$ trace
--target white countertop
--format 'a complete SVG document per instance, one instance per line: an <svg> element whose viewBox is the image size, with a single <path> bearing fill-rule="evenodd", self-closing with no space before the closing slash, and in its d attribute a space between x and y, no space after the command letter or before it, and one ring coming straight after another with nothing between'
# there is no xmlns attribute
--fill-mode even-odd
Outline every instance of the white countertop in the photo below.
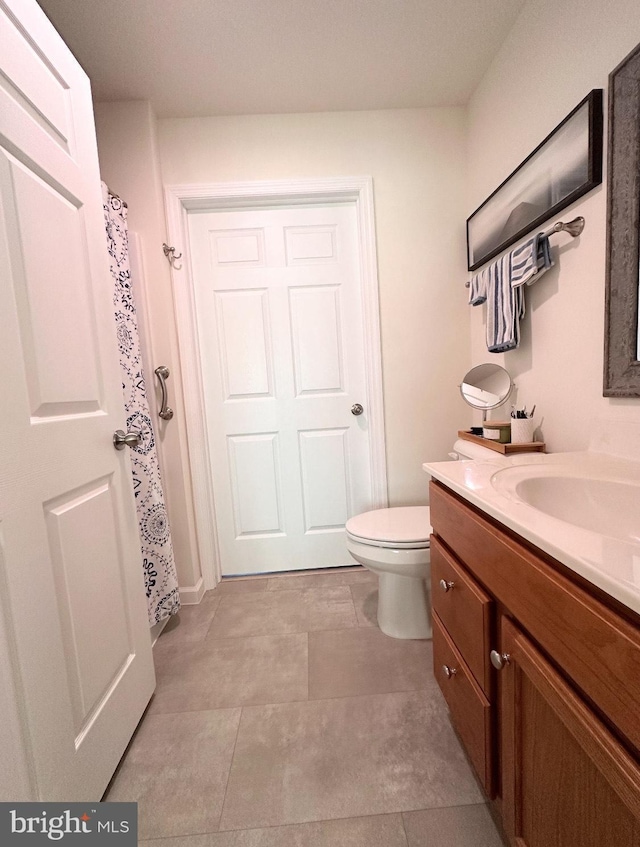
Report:
<svg viewBox="0 0 640 847"><path fill-rule="evenodd" d="M511 492L500 489L495 475L506 468L521 469L522 475L516 472L511 476L525 476L529 473L550 475L560 470L570 475L592 479L621 481L636 486L640 485L640 463L602 453L586 452L543 454L526 453L506 455L498 454L467 461L424 463L423 470L468 501L568 567L640 615L640 510L638 514L638 529L628 541L578 526L556 518L526 503Z"/></svg>

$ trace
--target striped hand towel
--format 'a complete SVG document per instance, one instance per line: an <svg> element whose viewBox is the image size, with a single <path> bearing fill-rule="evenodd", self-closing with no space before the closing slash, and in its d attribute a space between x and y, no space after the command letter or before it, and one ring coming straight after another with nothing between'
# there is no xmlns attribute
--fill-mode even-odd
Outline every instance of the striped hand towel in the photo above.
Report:
<svg viewBox="0 0 640 847"><path fill-rule="evenodd" d="M539 233L471 278L470 285L469 303L475 306L487 301L486 339L489 352L499 353L518 347L520 339L520 321L525 315L524 285L533 283L547 270L553 265L548 238Z"/></svg>

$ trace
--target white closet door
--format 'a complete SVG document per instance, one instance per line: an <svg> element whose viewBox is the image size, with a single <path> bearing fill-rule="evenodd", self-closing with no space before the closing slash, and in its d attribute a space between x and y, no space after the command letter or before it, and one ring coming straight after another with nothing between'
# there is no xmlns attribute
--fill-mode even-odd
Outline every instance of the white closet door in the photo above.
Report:
<svg viewBox="0 0 640 847"><path fill-rule="evenodd" d="M363 345L362 303L355 208L351 203L333 205L190 214L189 226L216 514L223 575L336 566L352 563L346 550L344 524L350 515L373 507ZM360 403L365 411L359 416L352 414L352 405Z"/></svg>
<svg viewBox="0 0 640 847"><path fill-rule="evenodd" d="M100 799L153 691L154 675L146 615L139 542L127 455L113 449L113 431L124 426L124 420L90 90L86 76L33 0L1 0L0 5L0 65L4 81L0 91L0 353L2 364L2 438L0 442L0 662L7 677L1 699L10 701L0 723L0 744L5 754L0 783L0 800L35 799L62 801Z"/></svg>

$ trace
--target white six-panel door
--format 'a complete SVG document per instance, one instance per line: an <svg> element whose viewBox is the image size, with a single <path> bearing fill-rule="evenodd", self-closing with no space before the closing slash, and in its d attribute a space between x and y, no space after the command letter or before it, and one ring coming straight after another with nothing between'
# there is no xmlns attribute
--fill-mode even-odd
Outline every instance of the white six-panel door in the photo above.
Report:
<svg viewBox="0 0 640 847"><path fill-rule="evenodd" d="M118 364L89 81L34 0L0 0L0 359L2 363L0 438L0 660L3 684L0 742L3 752L0 800L97 800L102 795L154 689L154 677L129 463L126 454L113 450L112 435L125 421Z"/></svg>
<svg viewBox="0 0 640 847"><path fill-rule="evenodd" d="M344 524L349 516L372 507L372 497L363 344L362 305L355 205L346 204L189 214L189 231L216 515L223 575L337 566L351 563L345 545ZM355 417L350 408L359 402L365 410Z"/></svg>

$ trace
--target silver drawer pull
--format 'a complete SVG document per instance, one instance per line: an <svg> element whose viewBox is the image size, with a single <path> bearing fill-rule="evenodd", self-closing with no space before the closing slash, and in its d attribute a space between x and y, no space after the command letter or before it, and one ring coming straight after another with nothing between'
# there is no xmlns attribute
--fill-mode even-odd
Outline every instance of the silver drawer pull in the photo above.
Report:
<svg viewBox="0 0 640 847"><path fill-rule="evenodd" d="M441 588L445 593L451 590L455 585L454 581L448 581L444 579L440 579L439 584Z"/></svg>
<svg viewBox="0 0 640 847"><path fill-rule="evenodd" d="M506 653L500 653L496 650L492 650L490 653L490 659L492 664L497 670L501 670L506 665L510 664L510 655Z"/></svg>
<svg viewBox="0 0 640 847"><path fill-rule="evenodd" d="M442 667L443 672L448 679L450 679L457 674L457 669L449 666L445 664Z"/></svg>

